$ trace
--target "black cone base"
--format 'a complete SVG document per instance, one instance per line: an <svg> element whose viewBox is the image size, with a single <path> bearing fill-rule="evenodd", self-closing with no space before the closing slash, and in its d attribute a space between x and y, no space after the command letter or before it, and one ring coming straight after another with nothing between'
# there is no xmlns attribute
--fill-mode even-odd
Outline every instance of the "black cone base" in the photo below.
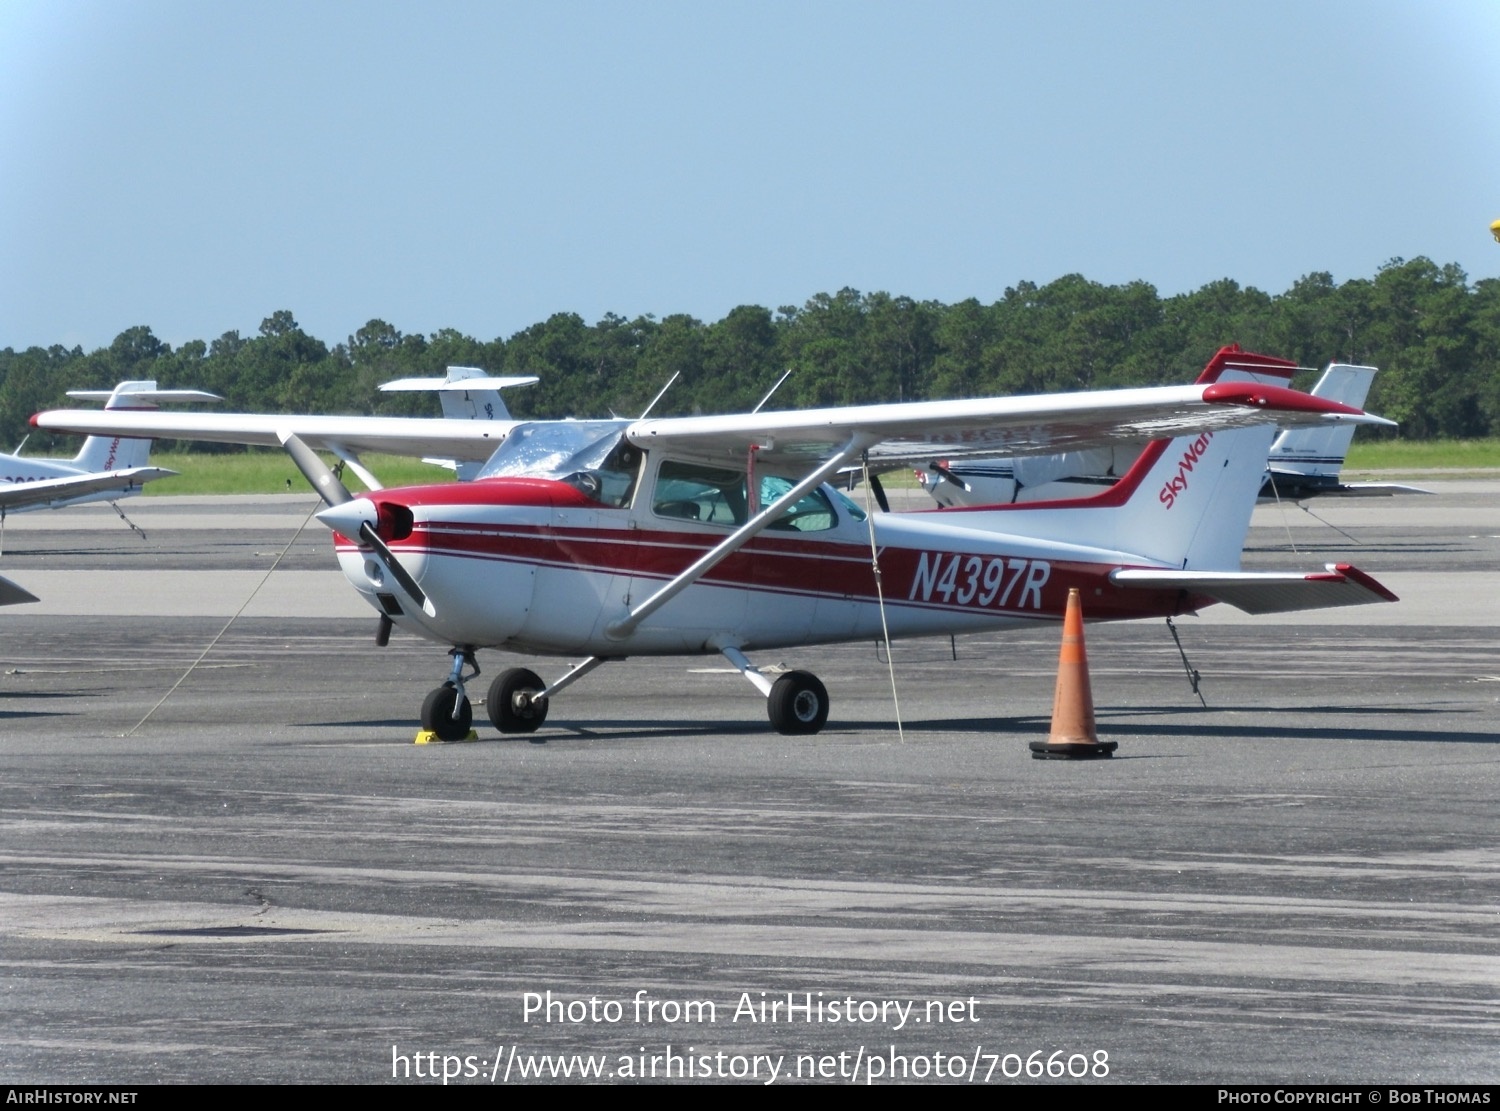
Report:
<svg viewBox="0 0 1500 1111"><path fill-rule="evenodd" d="M1029 747L1034 759L1089 759L1110 758L1118 746L1117 742L1110 741L1094 743L1074 743L1034 741L1030 743Z"/></svg>

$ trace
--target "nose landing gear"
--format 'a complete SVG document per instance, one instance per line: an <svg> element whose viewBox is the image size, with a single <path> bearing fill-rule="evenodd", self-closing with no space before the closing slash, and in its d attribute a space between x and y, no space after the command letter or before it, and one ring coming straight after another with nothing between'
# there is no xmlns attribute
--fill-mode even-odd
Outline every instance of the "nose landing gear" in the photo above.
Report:
<svg viewBox="0 0 1500 1111"><path fill-rule="evenodd" d="M472 649L453 648L450 652L453 662L449 680L428 694L422 706L421 717L422 728L444 741L459 741L468 738L472 724L472 706L465 690L465 680L477 677L480 671ZM472 669L466 677L462 672L465 665Z"/></svg>

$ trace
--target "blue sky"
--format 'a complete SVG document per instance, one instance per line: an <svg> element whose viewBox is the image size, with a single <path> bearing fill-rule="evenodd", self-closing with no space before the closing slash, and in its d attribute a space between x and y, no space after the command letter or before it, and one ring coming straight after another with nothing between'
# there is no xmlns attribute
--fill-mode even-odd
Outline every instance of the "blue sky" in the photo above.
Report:
<svg viewBox="0 0 1500 1111"><path fill-rule="evenodd" d="M1500 5L1492 0L974 3L187 3L174 0L6 0L0 14L0 346L105 345L124 328L145 323L170 343L254 330L274 309L290 309L308 332L336 343L376 316L409 333L453 327L482 339L505 337L556 312L722 316L738 304L787 305L847 286L942 301L993 300L1021 279L1044 283L1074 271L1105 284L1142 279L1171 295L1226 277L1276 293L1312 270L1359 279L1396 255L1459 263L1473 279L1500 276L1500 248L1487 229L1500 214Z"/></svg>

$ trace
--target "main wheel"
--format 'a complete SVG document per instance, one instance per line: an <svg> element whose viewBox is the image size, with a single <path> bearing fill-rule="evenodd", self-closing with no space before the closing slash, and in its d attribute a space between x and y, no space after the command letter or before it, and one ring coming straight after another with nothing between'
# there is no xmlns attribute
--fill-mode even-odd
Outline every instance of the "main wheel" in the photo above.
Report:
<svg viewBox="0 0 1500 1111"><path fill-rule="evenodd" d="M530 694L544 690L547 686L535 673L527 669L510 669L498 675L489 688L486 705L490 720L501 733L533 733L547 718L548 700L532 698L517 699L517 695Z"/></svg>
<svg viewBox="0 0 1500 1111"><path fill-rule="evenodd" d="M780 677L773 686L767 702L769 719L777 732L786 735L816 734L828 720L829 702L826 688L813 674L803 671L792 671Z"/></svg>
<svg viewBox="0 0 1500 1111"><path fill-rule="evenodd" d="M458 741L467 738L472 722L472 708L467 698L460 700L456 688L450 683L446 683L430 692L424 701L421 713L421 726L444 741ZM459 705L455 716L455 703Z"/></svg>

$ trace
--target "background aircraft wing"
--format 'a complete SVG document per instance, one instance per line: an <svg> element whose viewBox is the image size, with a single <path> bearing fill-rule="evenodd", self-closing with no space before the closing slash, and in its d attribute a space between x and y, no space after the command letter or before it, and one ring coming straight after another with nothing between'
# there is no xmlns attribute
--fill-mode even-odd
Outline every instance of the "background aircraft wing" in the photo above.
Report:
<svg viewBox="0 0 1500 1111"><path fill-rule="evenodd" d="M31 417L33 427L81 434L255 445L281 449L280 432L292 432L314 449L333 451L376 452L417 457L430 456L477 461L486 460L517 421L467 421L427 418L201 413L117 410L51 410Z"/></svg>
<svg viewBox="0 0 1500 1111"><path fill-rule="evenodd" d="M925 462L937 455L948 457L1045 454L1124 441L1142 442L1202 431L1260 424L1299 425L1338 422L1391 424L1345 404L1258 382L1221 382L1183 386L968 400L910 403L739 415L651 419L634 422L626 432L633 443L646 450L663 448L710 463L742 462L754 446L758 464L792 473L807 472L857 436L872 440L871 465Z"/></svg>
<svg viewBox="0 0 1500 1111"><path fill-rule="evenodd" d="M145 482L179 473L168 469L152 467L139 467L115 471L22 482L0 483L0 510L8 511L43 506L54 503L63 504L85 495L114 491L123 494L137 492Z"/></svg>
<svg viewBox="0 0 1500 1111"><path fill-rule="evenodd" d="M1123 587L1180 589L1192 595L1224 602L1251 614L1266 614L1301 610L1398 601L1397 597L1371 577L1348 564L1328 564L1322 573L1240 571L1233 572L1124 569L1113 572L1110 580Z"/></svg>

